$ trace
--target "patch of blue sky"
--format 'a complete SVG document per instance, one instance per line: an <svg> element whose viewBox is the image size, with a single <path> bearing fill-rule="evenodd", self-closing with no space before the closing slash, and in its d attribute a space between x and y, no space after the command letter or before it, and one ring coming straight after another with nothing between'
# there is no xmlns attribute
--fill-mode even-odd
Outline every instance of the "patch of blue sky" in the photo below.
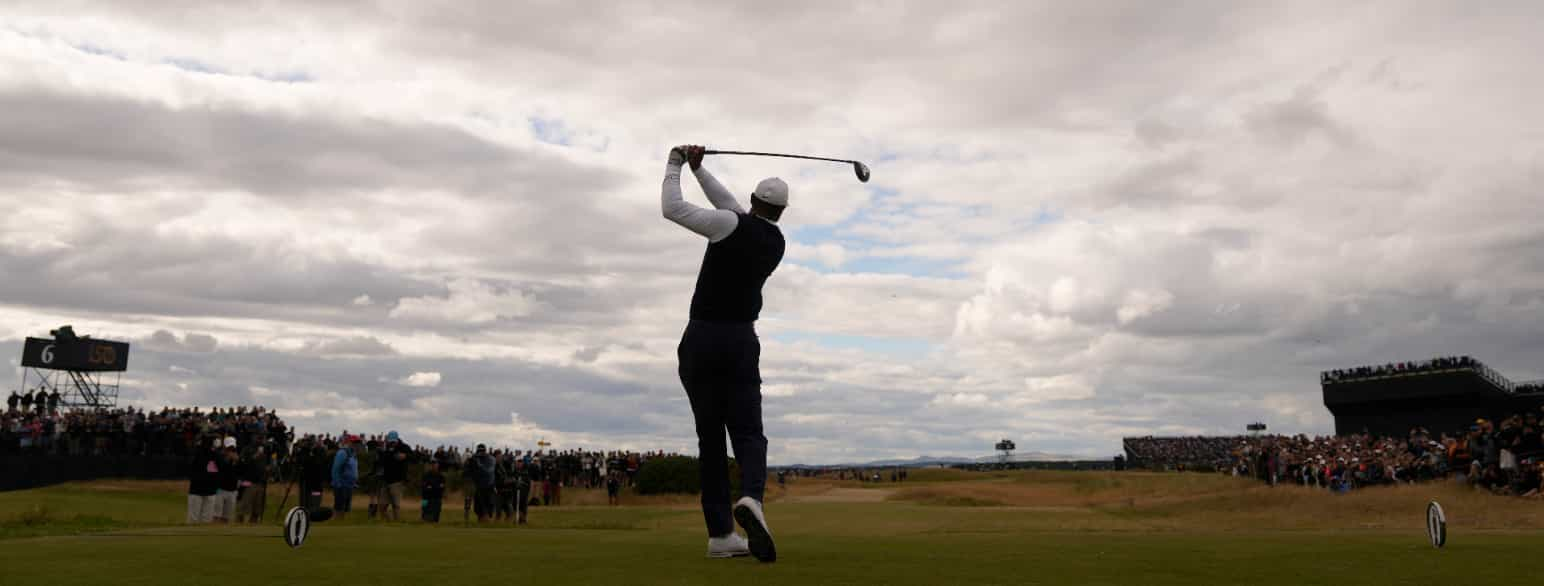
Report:
<svg viewBox="0 0 1544 586"><path fill-rule="evenodd" d="M265 73L258 73L254 76L267 81L281 83L312 83L318 80L312 75L303 71L280 71L282 72Z"/></svg>
<svg viewBox="0 0 1544 586"><path fill-rule="evenodd" d="M935 348L933 343L922 338L884 337L788 331L769 335L774 340L786 344L809 343L831 349L855 349L895 358L910 359L923 359Z"/></svg>
<svg viewBox="0 0 1544 586"><path fill-rule="evenodd" d="M85 44L71 45L74 49L91 55L107 57L120 61L126 61L127 57L125 54L92 44Z"/></svg>
<svg viewBox="0 0 1544 586"><path fill-rule="evenodd" d="M811 259L797 263L821 273L867 273L900 274L923 277L960 278L967 276L961 268L966 259L921 257L896 253L904 246L892 240L880 240L855 230L859 226L870 227L934 212L948 204L911 202L907 200L895 188L871 187L872 198L868 205L835 224L796 226L788 232L790 241L811 247L826 243L838 244L848 251L850 259L835 268ZM1065 217L1061 212L1042 206L1031 214L1013 222L1011 230L1021 232L1032 231L1038 227L1059 222ZM967 246L990 246L996 235L959 233L958 242ZM953 206L952 211L964 216L971 216L994 213L987 205Z"/></svg>
<svg viewBox="0 0 1544 586"><path fill-rule="evenodd" d="M530 129L534 137L543 142L564 146L572 146L572 133L562 120L537 116L529 116L528 121Z"/></svg>
<svg viewBox="0 0 1544 586"><path fill-rule="evenodd" d="M532 115L527 117L528 127L533 137L542 142L567 147L580 147L599 152L605 152L609 147L609 137L601 136L593 132L572 127L562 119Z"/></svg>
<svg viewBox="0 0 1544 586"><path fill-rule="evenodd" d="M960 279L969 276L963 269L961 259L926 258L911 256L863 256L844 263L836 269L830 269L823 266L815 269L822 272L897 274L920 277L951 279Z"/></svg>
<svg viewBox="0 0 1544 586"><path fill-rule="evenodd" d="M176 57L163 59L162 63L190 72L203 74L242 77L249 77L277 83L308 83L315 82L316 78L310 74L303 71L291 70L283 71L243 73L234 72L210 63L191 58Z"/></svg>
<svg viewBox="0 0 1544 586"><path fill-rule="evenodd" d="M163 59L162 63L187 71L204 74L225 75L229 75L229 72L216 66L195 59L189 58L174 57Z"/></svg>

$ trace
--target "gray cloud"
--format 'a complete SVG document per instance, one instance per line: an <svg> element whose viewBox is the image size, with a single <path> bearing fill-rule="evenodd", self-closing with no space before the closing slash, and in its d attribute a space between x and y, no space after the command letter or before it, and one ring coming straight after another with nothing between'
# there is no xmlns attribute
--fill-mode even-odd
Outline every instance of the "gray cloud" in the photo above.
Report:
<svg viewBox="0 0 1544 586"><path fill-rule="evenodd" d="M134 192L175 188L198 190L234 189L283 198L350 197L384 190L448 190L468 196L519 196L532 186L523 183L544 168L573 163L537 152L519 152L450 127L360 118L319 117L206 106L174 109L158 104L112 97L12 91L0 93L0 170L0 176L12 181L67 181L93 191ZM566 174L566 186L579 192L615 187L617 177L601 169L578 167Z"/></svg>
<svg viewBox="0 0 1544 586"><path fill-rule="evenodd" d="M156 351L167 352L198 352L205 353L215 351L218 346L218 340L214 337L206 334L192 333L187 333L179 340L175 334L166 330L156 330L152 335L142 341L142 346Z"/></svg>
<svg viewBox="0 0 1544 586"><path fill-rule="evenodd" d="M1544 84L1529 76L1540 52L1538 3L1502 2L1486 6L1190 3L1186 5L710 3L594 9L549 3L440 6L375 2L276 2L261 12L222 2L62 2L0 8L17 26L0 29L0 204L12 210L0 224L0 332L21 332L41 320L85 320L138 332L130 400L154 404L277 404L307 430L389 429L447 441L548 439L690 449L687 413L672 360L702 242L659 219L654 202L663 147L684 141L864 157L876 180L861 187L821 166L743 159L709 163L732 188L772 173L790 178L800 199L785 221L798 254L770 280L762 328L768 425L775 460L817 462L932 453L982 454L1003 435L1041 451L1108 455L1124 433L1227 433L1258 419L1284 431L1328 432L1314 373L1323 368L1469 352L1517 378L1537 378L1544 337L1544 235L1533 220L1540 178L1538 115ZM418 372L442 374L435 388L396 384ZM305 84L268 83L276 72L303 72Z"/></svg>
<svg viewBox="0 0 1544 586"><path fill-rule="evenodd" d="M390 356L398 353L392 346L372 336L354 336L349 338L312 342L307 343L301 351L302 354L313 355L345 355L368 356Z"/></svg>

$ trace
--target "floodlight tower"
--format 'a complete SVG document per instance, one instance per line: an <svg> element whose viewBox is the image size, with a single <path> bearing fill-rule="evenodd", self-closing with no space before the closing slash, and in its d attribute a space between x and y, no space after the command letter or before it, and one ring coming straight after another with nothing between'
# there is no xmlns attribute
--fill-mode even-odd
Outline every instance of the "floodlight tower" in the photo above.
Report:
<svg viewBox="0 0 1544 586"><path fill-rule="evenodd" d="M1004 438L996 444L995 448L999 453L999 462L1005 465L1012 461L1012 453L1016 448L1014 441Z"/></svg>

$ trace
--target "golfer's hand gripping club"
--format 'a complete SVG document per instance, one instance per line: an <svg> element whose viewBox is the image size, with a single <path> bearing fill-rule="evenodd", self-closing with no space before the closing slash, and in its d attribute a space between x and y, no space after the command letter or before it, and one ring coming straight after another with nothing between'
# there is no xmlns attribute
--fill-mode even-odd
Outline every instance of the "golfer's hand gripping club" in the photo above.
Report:
<svg viewBox="0 0 1544 586"><path fill-rule="evenodd" d="M687 145L686 150L686 157L691 169L695 171L701 167L706 150L705 146L697 145Z"/></svg>

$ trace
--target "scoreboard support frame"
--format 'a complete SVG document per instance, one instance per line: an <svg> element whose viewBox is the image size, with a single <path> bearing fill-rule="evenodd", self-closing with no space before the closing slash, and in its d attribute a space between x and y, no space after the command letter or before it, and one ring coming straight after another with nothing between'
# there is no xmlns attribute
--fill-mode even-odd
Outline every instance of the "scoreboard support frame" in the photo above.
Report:
<svg viewBox="0 0 1544 586"><path fill-rule="evenodd" d="M30 367L23 369L22 390L39 390L60 393L60 408L112 408L116 407L122 373L112 372L97 372L66 370L49 370ZM112 379L105 378L105 374L112 374ZM35 386L28 385L35 382Z"/></svg>
<svg viewBox="0 0 1544 586"><path fill-rule="evenodd" d="M116 408L122 374L127 368L130 344L117 341L94 339L89 336L77 336L71 326L66 325L51 331L52 339L29 337L25 339L20 364L23 368L21 388L28 392L36 391L60 395L59 407L67 408Z"/></svg>

